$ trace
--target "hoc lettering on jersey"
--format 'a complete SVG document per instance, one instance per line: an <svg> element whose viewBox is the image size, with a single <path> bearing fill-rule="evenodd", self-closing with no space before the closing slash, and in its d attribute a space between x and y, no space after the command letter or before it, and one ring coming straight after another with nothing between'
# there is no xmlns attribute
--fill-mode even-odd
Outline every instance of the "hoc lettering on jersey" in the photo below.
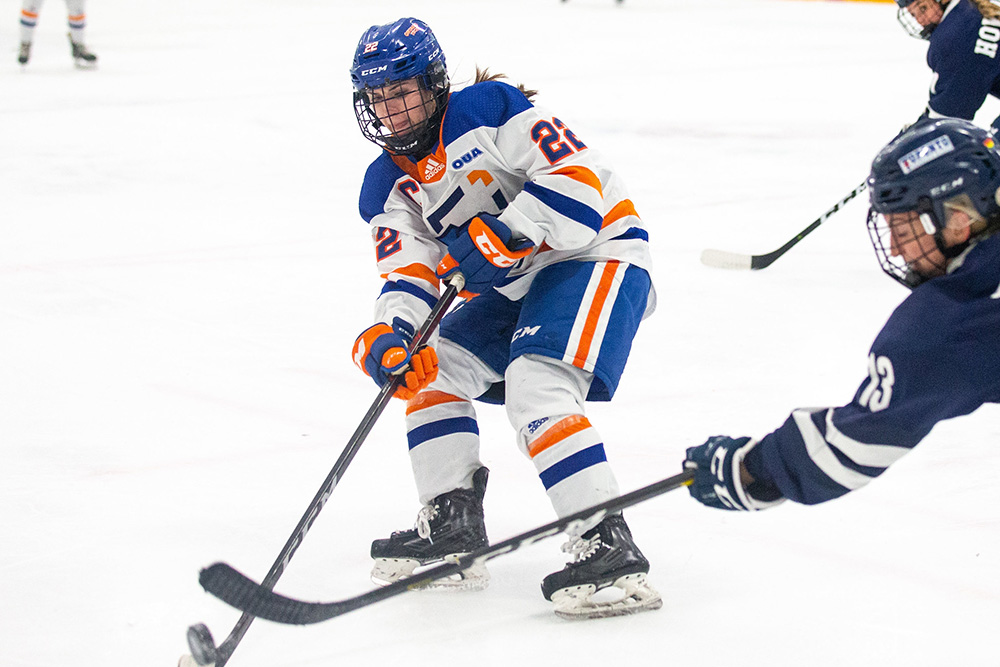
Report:
<svg viewBox="0 0 1000 667"><path fill-rule="evenodd" d="M995 19L983 18L974 50L975 54L988 56L990 58L995 58L1000 40L1000 20Z"/></svg>

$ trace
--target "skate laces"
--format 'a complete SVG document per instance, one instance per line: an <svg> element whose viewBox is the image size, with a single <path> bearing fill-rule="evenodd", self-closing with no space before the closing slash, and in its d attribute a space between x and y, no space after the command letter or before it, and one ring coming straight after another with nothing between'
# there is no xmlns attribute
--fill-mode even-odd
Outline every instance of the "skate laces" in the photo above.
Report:
<svg viewBox="0 0 1000 667"><path fill-rule="evenodd" d="M562 545L561 550L566 553L571 554L572 558L572 562L577 563L581 562L589 558L596 553L602 543L601 536L599 532L589 539L579 537L571 540Z"/></svg>
<svg viewBox="0 0 1000 667"><path fill-rule="evenodd" d="M437 505L429 505L421 508L417 516L415 527L420 538L429 540L432 544L430 521L434 519L438 514L438 509Z"/></svg>

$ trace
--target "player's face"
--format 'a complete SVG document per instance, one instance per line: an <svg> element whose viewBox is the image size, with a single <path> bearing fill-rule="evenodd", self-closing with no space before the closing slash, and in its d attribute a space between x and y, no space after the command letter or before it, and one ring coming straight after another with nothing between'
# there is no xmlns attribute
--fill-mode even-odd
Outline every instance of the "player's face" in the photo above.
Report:
<svg viewBox="0 0 1000 667"><path fill-rule="evenodd" d="M890 229L890 251L892 256L901 257L914 272L927 278L942 275L946 272L947 260L937 245L932 234L928 233L921 221L916 211L886 214L885 219ZM942 231L942 241L946 247L957 245L968 238L968 229L969 215L960 211L949 211L949 224Z"/></svg>
<svg viewBox="0 0 1000 667"><path fill-rule="evenodd" d="M886 214L885 218L890 230L890 252L893 257L901 257L914 272L926 277L930 277L943 274L945 267L945 258L938 248L933 238L924 228L916 211Z"/></svg>
<svg viewBox="0 0 1000 667"><path fill-rule="evenodd" d="M938 0L916 0L905 8L923 28L939 23L943 15L943 10Z"/></svg>
<svg viewBox="0 0 1000 667"><path fill-rule="evenodd" d="M415 78L393 82L370 91L371 106L379 119L396 137L402 137L411 133L423 125L434 110L433 94L423 88Z"/></svg>

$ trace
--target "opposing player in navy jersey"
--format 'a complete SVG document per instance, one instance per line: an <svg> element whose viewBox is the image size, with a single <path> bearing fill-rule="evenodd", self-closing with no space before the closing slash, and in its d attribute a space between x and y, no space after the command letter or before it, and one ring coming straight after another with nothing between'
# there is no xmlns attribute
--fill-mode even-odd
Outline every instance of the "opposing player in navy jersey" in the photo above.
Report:
<svg viewBox="0 0 1000 667"><path fill-rule="evenodd" d="M972 120L988 96L1000 97L1000 57L997 50L1000 45L1000 8L989 0L895 0L899 6L897 17L909 34L929 41L927 63L932 71L929 99L922 117L953 117Z"/></svg>
<svg viewBox="0 0 1000 667"><path fill-rule="evenodd" d="M913 291L888 319L869 351L868 375L849 404L836 408L795 410L782 426L760 440L717 436L687 451L685 465L696 470L690 494L705 505L732 510L761 510L787 499L810 505L830 500L866 485L919 443L939 421L971 413L985 403L1000 402L1000 233L1000 206L997 201L1000 184L1000 156L991 135L962 119L941 119L920 121L883 149L874 160L868 181L871 197L868 227L882 270Z"/></svg>
<svg viewBox="0 0 1000 667"><path fill-rule="evenodd" d="M443 52L431 29L422 21L406 17L391 24L371 27L360 39L351 70L356 114L363 135L383 150L367 170L360 198L360 215L370 224L379 272L386 282L375 304L375 323L357 337L354 361L381 386L391 373L406 373L399 396L408 400L405 418L410 459L422 505L415 527L372 542L373 579L389 583L452 554L466 553L488 543L482 510L488 470L480 463L480 441L474 401L504 402L519 448L530 458L558 516L566 516L620 494L601 437L585 415L585 400L610 400L616 389L640 321L654 310L647 234L616 172L559 118L531 103L532 91L516 88L478 71L475 84L452 91ZM573 555L565 568L543 579L542 590L561 616L581 618L622 614L661 607L661 598L645 579L650 565L635 544L624 518L618 513L574 532L564 549ZM439 296L441 282L458 271L465 279L465 301L445 318L431 346L409 358L406 345ZM477 589L486 585L489 573L480 568L444 585ZM599 602L590 598L595 591L611 587L623 590L618 600Z"/></svg>

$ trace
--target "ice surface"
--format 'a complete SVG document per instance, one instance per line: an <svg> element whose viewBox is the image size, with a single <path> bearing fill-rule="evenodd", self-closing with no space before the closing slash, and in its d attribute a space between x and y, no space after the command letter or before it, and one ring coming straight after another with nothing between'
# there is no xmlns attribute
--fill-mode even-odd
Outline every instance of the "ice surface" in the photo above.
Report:
<svg viewBox="0 0 1000 667"><path fill-rule="evenodd" d="M764 435L795 407L846 403L866 373L867 346L905 291L880 273L867 240L861 196L768 269L757 273L710 270L698 262L705 247L760 254L780 246L861 182L876 151L923 108L929 76L922 43L904 35L889 4L771 0L570 0L466 0L89 2L89 44L100 58L97 72L73 70L65 35L64 3L50 0L42 9L32 61L23 71L16 63L18 2L0 4L0 318L0 643L5 667L173 666L184 651L186 626L203 620L221 642L239 616L197 586L198 568L223 559L260 580L377 393L350 363L349 347L369 321L379 281L356 201L365 166L377 151L359 135L352 112L347 70L358 36L370 25L413 14L432 24L458 83L485 64L541 91L539 100L618 166L650 231L661 307L642 327L616 401L590 410L625 491L677 473L684 449L716 433ZM540 580L563 563L559 537L492 562L492 588L476 595L409 594L308 629L256 622L233 658L233 666L603 664L793 666L996 664L1000 650L1000 508L995 501L1000 425L994 406L942 426L877 482L839 501L813 508L790 505L752 517L708 510L678 491L627 512L666 605L652 614L582 623L558 620L539 592ZM369 540L410 524L417 511L398 404L379 421L277 588L288 595L328 601L368 590ZM531 464L516 451L502 408L482 407L483 458L492 471L486 506L491 535L498 540L553 519ZM992 101L981 121L1000 113Z"/></svg>

